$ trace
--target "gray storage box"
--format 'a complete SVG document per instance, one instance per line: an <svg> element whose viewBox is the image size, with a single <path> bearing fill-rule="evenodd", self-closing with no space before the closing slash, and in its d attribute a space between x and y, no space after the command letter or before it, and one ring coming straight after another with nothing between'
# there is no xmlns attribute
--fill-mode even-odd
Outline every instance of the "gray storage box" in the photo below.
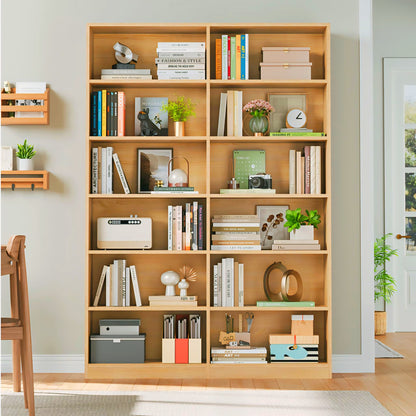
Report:
<svg viewBox="0 0 416 416"><path fill-rule="evenodd" d="M90 363L144 363L145 359L145 334L141 334L139 335L118 336L98 335L90 335Z"/></svg>
<svg viewBox="0 0 416 416"><path fill-rule="evenodd" d="M103 319L99 321L100 335L110 335L114 336L127 335L140 335L140 326L141 322L140 319Z"/></svg>

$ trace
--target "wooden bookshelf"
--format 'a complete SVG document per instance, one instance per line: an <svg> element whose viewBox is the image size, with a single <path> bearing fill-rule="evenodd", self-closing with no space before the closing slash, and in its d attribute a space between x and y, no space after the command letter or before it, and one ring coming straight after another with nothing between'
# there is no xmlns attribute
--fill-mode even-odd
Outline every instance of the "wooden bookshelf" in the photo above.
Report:
<svg viewBox="0 0 416 416"><path fill-rule="evenodd" d="M328 24L90 24L88 30L87 108L90 102L90 93L102 89L124 91L126 96L126 137L90 137L90 125L86 125L86 208L87 220L86 229L85 374L87 379L166 378L172 377L193 378L330 378L332 372L331 246L331 200L330 55L330 33ZM254 214L256 205L288 205L292 208L317 209L323 220L315 235L323 248L318 251L254 251L210 251L210 218L217 214ZM210 364L211 346L219 346L218 335L220 329L225 329L224 312L230 312L235 318L248 311L255 313L251 336L253 345L268 347L268 334L273 333L290 333L291 313L314 314L314 332L320 336L319 363ZM327 134L321 137L216 137L220 94L230 89L243 90L243 104L254 98L266 99L269 92L308 94L308 127ZM191 162L190 183L200 193L193 195L145 195L137 193L137 148L153 148L172 147L175 155L185 156ZM141 332L146 333L146 362L142 364L90 364L89 335L98 333L98 320L109 318L141 318ZM168 137L134 137L134 97L139 96L160 96L173 98L183 94L197 104L196 115L186 123L187 137L174 137L170 121ZM161 364L162 317L168 311L199 312L202 319L202 364ZM158 41L198 41L206 43L206 81L169 81L157 80L155 61ZM96 242L96 219L103 216L123 216L132 214L153 218L153 250L98 250ZM278 194L265 196L218 194L230 178L233 149L266 149L266 165ZM92 306L102 266L118 258L126 259L128 265L136 264L143 303L142 307L106 307L104 298L96 308ZM167 251L167 206L194 201L203 202L206 213L206 249L202 251ZM272 308L255 306L258 300L266 300L263 288L263 272L273 261L280 261L288 267L297 270L303 277L304 299L316 301L316 308ZM311 47L312 79L299 81L267 81L259 79L259 66L262 46L306 46ZM308 144L321 145L323 162L322 195L289 194L288 149L299 149ZM215 40L223 34L249 33L250 80L215 80ZM245 307L212 307L211 282L212 267L225 255L245 264ZM188 293L198 296L198 307L184 308L149 307L148 296L163 294L164 287L160 282L160 274L169 269L176 270L186 263L198 271L198 280L190 286ZM114 195L90 194L91 168L91 148L111 145L118 154L133 195L124 195L119 179L114 177ZM116 40L126 44L139 55L138 68L150 68L154 80L100 80L101 69L110 67L115 62L112 47Z"/></svg>

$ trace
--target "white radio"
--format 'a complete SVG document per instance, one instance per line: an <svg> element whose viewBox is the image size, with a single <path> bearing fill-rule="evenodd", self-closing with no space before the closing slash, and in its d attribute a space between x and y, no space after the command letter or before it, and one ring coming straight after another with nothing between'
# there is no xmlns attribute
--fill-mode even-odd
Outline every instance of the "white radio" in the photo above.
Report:
<svg viewBox="0 0 416 416"><path fill-rule="evenodd" d="M100 249L152 249L152 218L139 218L136 216L131 215L130 217L103 217L97 219L97 247Z"/></svg>

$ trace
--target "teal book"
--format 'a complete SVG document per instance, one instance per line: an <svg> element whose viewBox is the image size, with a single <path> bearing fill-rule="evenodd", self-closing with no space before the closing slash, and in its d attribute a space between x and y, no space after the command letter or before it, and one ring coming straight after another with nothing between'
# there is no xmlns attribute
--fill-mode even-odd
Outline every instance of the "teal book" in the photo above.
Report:
<svg viewBox="0 0 416 416"><path fill-rule="evenodd" d="M245 63L246 57L246 38L244 34L242 34L241 37L241 80L244 80L245 78L245 73L246 61Z"/></svg>
<svg viewBox="0 0 416 416"><path fill-rule="evenodd" d="M266 167L265 150L233 150L234 168L234 176L236 180L240 183L240 189L248 189L248 179L250 175L254 175L260 173L266 173Z"/></svg>
<svg viewBox="0 0 416 416"><path fill-rule="evenodd" d="M282 302L261 301L257 301L257 307L291 307L295 308L304 307L315 307L315 302L313 301L308 301L290 302L286 302L282 301Z"/></svg>
<svg viewBox="0 0 416 416"><path fill-rule="evenodd" d="M230 40L231 40L230 50L231 56L231 80L235 80L236 78L236 37L234 36L232 36Z"/></svg>
<svg viewBox="0 0 416 416"><path fill-rule="evenodd" d="M270 132L270 136L326 136L326 134L322 132L291 132L293 133L287 132Z"/></svg>

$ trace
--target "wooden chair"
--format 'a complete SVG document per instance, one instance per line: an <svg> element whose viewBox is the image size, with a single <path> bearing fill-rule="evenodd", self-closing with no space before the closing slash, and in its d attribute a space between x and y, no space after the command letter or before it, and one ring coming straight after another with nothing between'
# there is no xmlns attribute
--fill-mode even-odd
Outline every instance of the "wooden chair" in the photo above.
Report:
<svg viewBox="0 0 416 416"><path fill-rule="evenodd" d="M1 246L1 276L10 275L10 294L11 314L11 318L1 318L1 340L13 340L13 388L15 392L21 391L21 381L20 362L22 366L22 372L25 407L29 409L29 416L35 416L33 373L32 351L30 321L26 267L25 256L25 236L18 235L12 237L9 241L7 246Z"/></svg>

